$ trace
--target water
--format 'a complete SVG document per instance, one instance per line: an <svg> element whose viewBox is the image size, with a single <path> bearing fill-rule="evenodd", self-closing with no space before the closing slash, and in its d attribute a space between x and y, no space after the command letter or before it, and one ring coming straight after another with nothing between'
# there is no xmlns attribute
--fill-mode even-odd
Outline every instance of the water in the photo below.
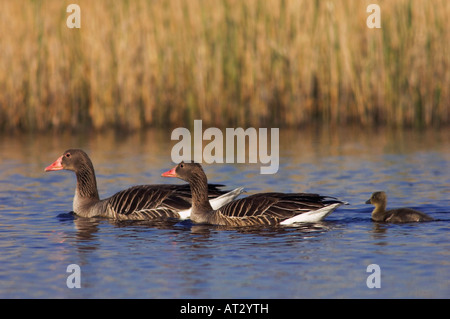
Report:
<svg viewBox="0 0 450 319"><path fill-rule="evenodd" d="M338 197L352 204L339 208L322 223L292 227L252 229L222 229L218 227L193 225L189 222L154 224L81 219L70 214L75 186L75 174L65 171L44 173L44 169L68 148L77 147L85 149L90 155L96 169L99 192L102 198L135 184L152 183L182 183L178 180L161 178L161 173L172 167L170 132L147 132L123 137L111 133L97 134L56 134L41 136L0 136L0 297L5 298L450 298L450 131L368 131L340 129L336 131L320 130L280 131L280 169L276 175L259 175L260 164L230 164L204 165L210 181L225 184L230 188L245 186L248 193L274 190L286 192L300 191L315 192ZM390 224L374 223L369 219L372 206L363 204L375 190L385 190L389 196L388 207L407 206L421 210L435 218L433 222L414 224ZM69 264L78 264L81 270L81 289L68 289L66 281L71 273L65 272ZM366 282L370 263L380 265L381 288L368 289Z"/></svg>

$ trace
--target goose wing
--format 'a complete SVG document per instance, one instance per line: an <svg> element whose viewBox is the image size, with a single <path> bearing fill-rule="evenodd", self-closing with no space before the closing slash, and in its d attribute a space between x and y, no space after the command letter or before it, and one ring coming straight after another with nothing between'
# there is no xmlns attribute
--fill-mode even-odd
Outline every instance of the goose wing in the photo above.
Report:
<svg viewBox="0 0 450 319"><path fill-rule="evenodd" d="M192 204L191 193L190 188L188 184L182 185L168 185L164 184L160 185L143 185L135 186L119 192L105 200L109 210L113 211L118 218L123 218L128 219L132 217L137 219L168 218L179 218L178 212L190 208ZM227 192L219 189L224 185L212 184L209 187L209 198L215 198Z"/></svg>
<svg viewBox="0 0 450 319"><path fill-rule="evenodd" d="M253 216L265 216L282 220L290 218L299 214L319 209L327 205L340 202L334 198L323 196L317 194L301 193L262 193L249 196L232 202L225 205L218 210L220 214L226 217L234 217L241 218Z"/></svg>
<svg viewBox="0 0 450 319"><path fill-rule="evenodd" d="M169 209L173 212L171 217L176 217L175 211L189 208L191 204L186 198L191 194L188 192L180 192L178 193L174 190L155 187L154 185L141 185L139 186L135 186L117 193L106 200L108 208L114 212L116 216L124 215L122 217L128 216L137 212L159 208Z"/></svg>

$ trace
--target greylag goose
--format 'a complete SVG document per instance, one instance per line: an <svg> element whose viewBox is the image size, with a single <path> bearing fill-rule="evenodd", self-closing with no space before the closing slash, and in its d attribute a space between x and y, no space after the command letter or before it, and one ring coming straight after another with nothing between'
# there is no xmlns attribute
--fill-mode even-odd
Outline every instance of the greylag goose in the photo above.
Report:
<svg viewBox="0 0 450 319"><path fill-rule="evenodd" d="M333 198L316 194L300 193L261 193L252 195L241 199L235 200L224 205L220 209L215 209L209 204L207 196L207 178L200 164L196 163L186 163L182 162L172 169L162 174L165 177L177 177L188 182L191 188L192 196L192 210L190 219L194 222L198 223L218 225L231 226L282 225L287 225L299 222L317 222L324 218L339 206L346 203Z"/></svg>
<svg viewBox="0 0 450 319"><path fill-rule="evenodd" d="M386 212L387 198L386 192L381 191L372 193L370 199L366 201L366 204L373 204L375 207L373 211L371 216L373 221L380 222L390 222L394 223L413 222L430 221L434 219L419 211L409 208L402 208L387 210Z"/></svg>
<svg viewBox="0 0 450 319"><path fill-rule="evenodd" d="M45 171L70 170L75 172L77 180L77 185L73 202L73 210L75 214L84 217L106 217L118 220L160 220L173 218L180 219L187 219L190 214L192 200L189 185L143 185L135 186L119 192L108 198L100 200L98 192L94 168L90 159L84 151L79 149L69 149L53 163L44 169ZM211 205L217 208L235 198L242 192L244 188L239 188L227 193L217 188L223 185L209 184L207 188L207 198L211 200Z"/></svg>

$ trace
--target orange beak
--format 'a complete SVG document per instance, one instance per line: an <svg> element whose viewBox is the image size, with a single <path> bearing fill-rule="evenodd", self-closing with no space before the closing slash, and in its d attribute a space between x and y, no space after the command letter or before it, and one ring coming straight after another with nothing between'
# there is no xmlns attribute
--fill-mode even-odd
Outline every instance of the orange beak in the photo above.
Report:
<svg viewBox="0 0 450 319"><path fill-rule="evenodd" d="M63 157L64 156L61 156L53 163L47 167L45 169L46 173L48 171L53 171L62 170L64 169L61 162Z"/></svg>
<svg viewBox="0 0 450 319"><path fill-rule="evenodd" d="M177 177L176 170L175 172L176 167L175 167L170 170L166 172L162 173L162 175L160 176L167 177Z"/></svg>

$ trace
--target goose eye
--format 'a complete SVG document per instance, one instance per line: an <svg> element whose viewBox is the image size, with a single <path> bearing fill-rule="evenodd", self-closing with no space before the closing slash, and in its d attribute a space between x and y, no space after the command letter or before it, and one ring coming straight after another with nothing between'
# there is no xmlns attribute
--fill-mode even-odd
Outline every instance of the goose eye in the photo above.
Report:
<svg viewBox="0 0 450 319"><path fill-rule="evenodd" d="M180 165L180 168L183 168L184 166L184 164L182 162Z"/></svg>
<svg viewBox="0 0 450 319"><path fill-rule="evenodd" d="M72 157L71 156L71 154L70 153L66 153L65 157L68 158Z"/></svg>

